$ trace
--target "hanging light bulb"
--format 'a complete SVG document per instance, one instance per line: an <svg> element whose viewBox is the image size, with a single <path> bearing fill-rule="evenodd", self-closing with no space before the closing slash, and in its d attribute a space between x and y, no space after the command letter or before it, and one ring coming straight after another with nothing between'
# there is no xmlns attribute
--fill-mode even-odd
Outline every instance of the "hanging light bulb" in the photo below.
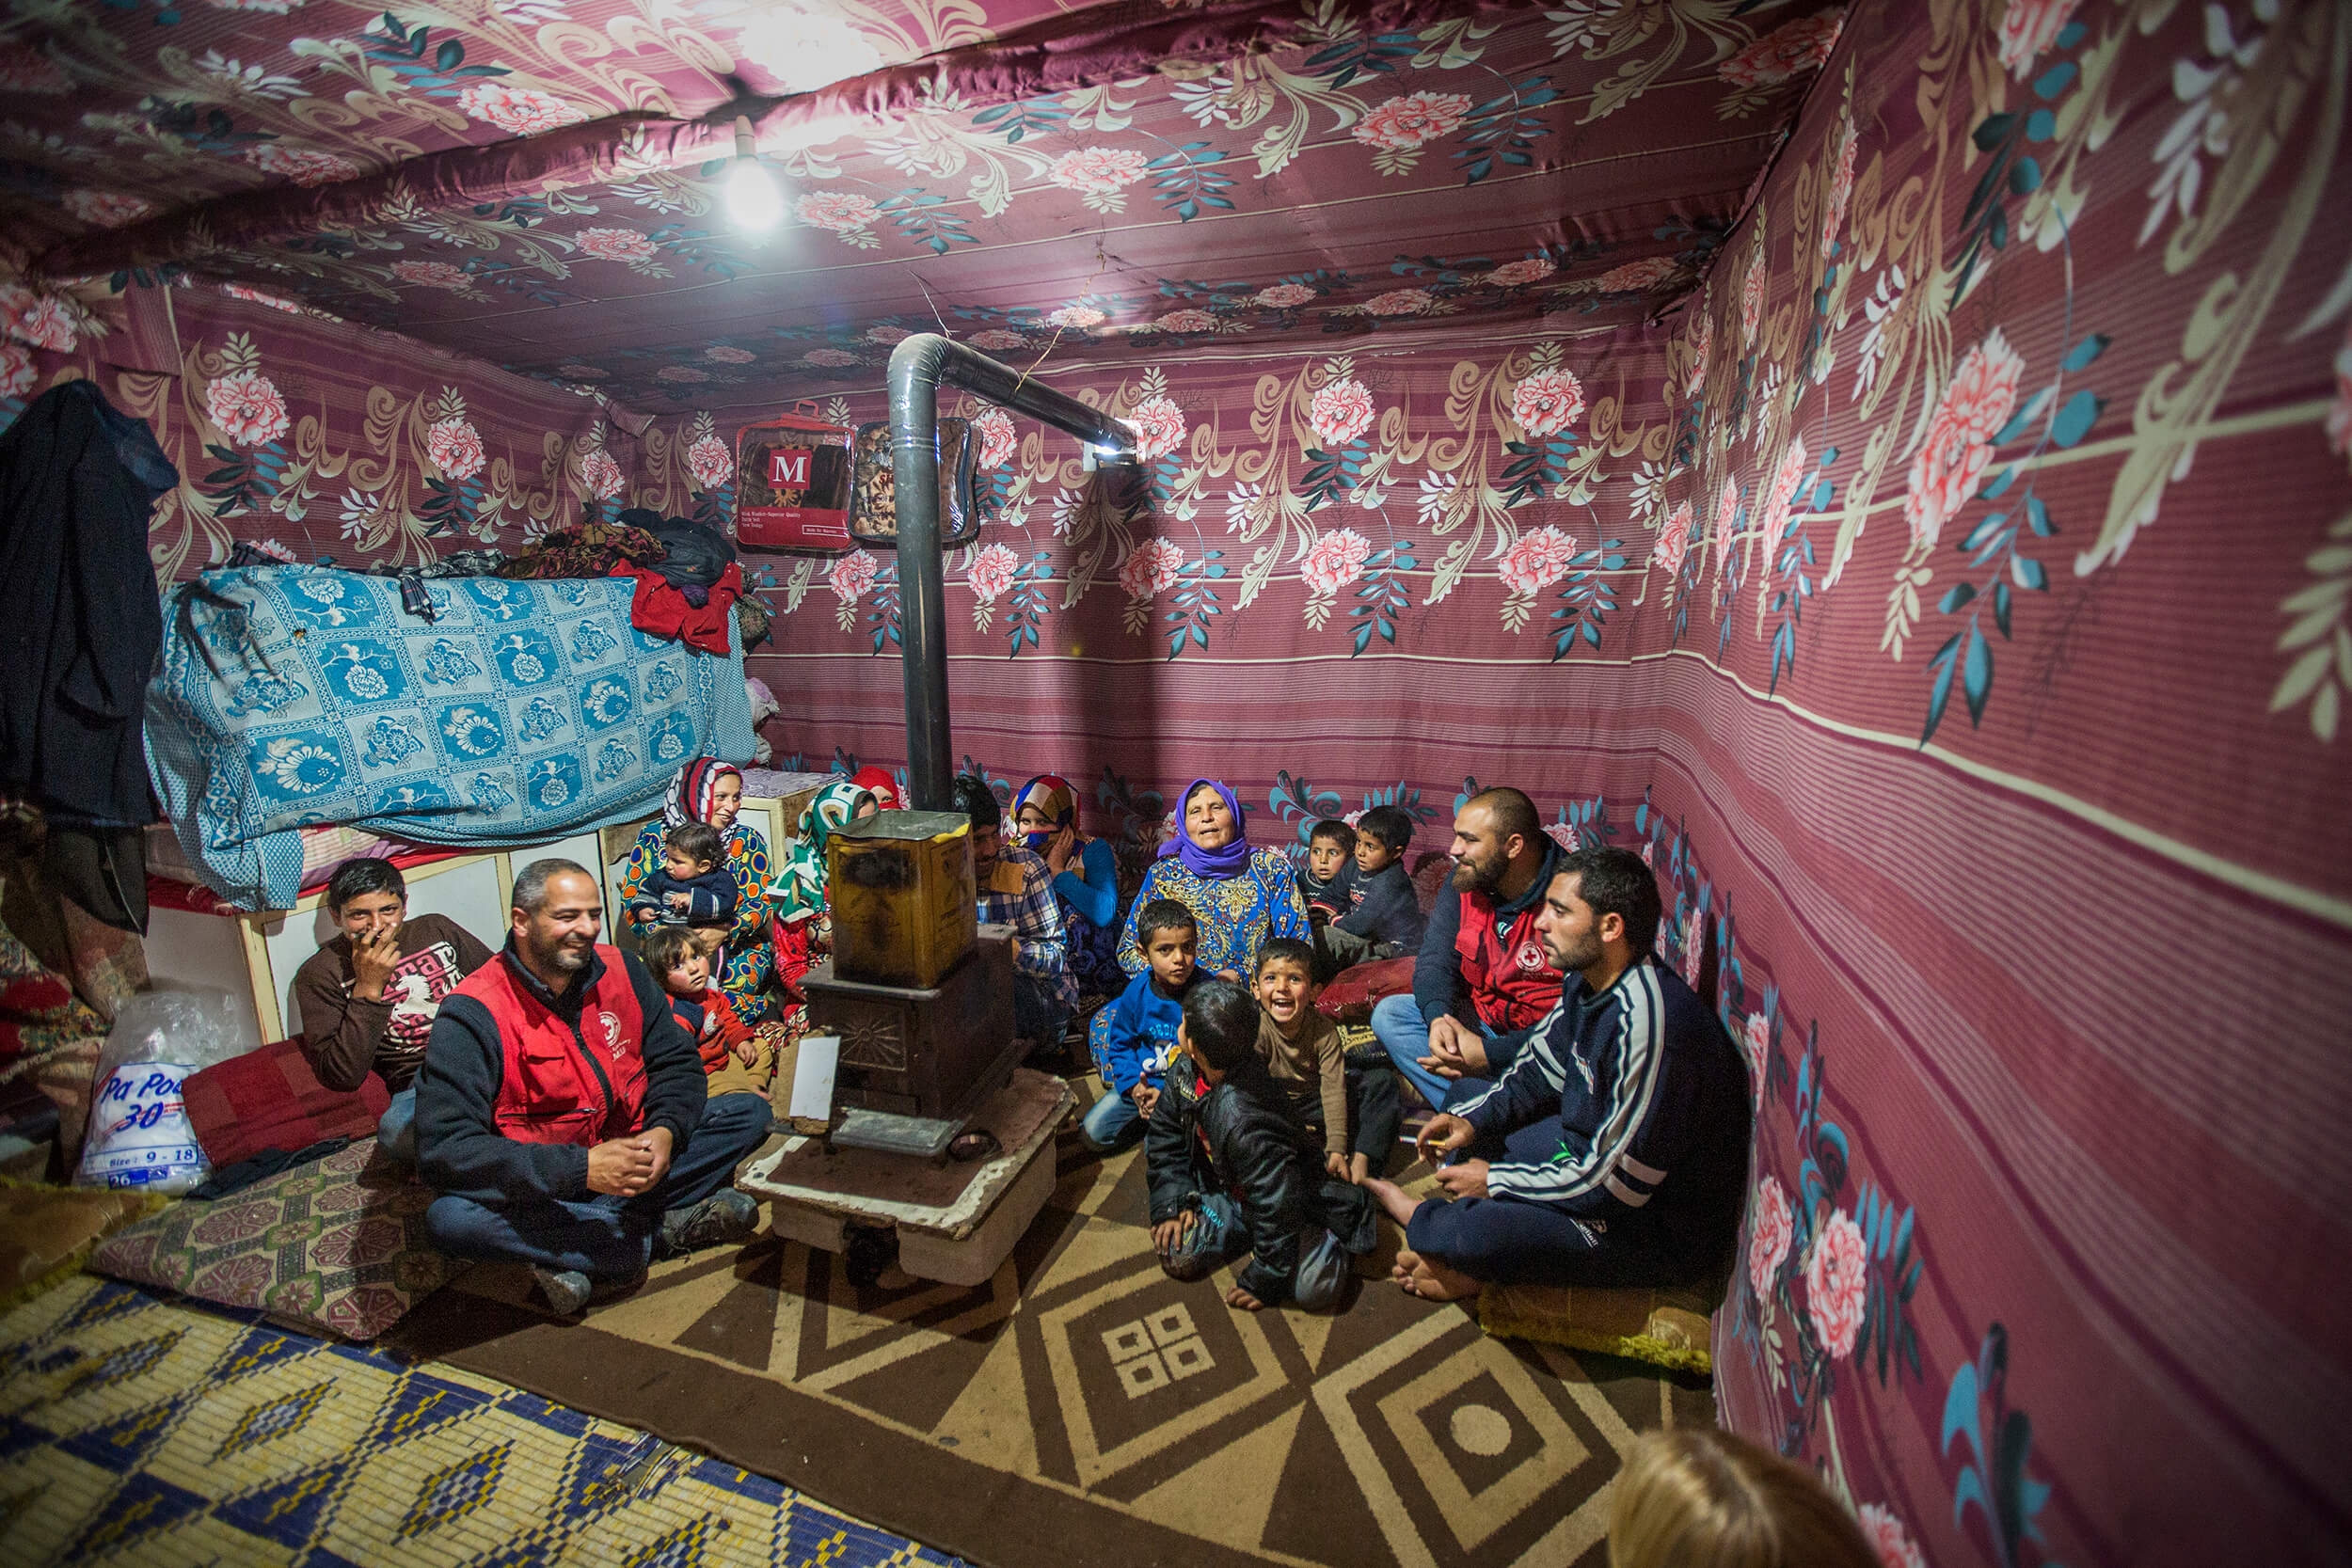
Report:
<svg viewBox="0 0 2352 1568"><path fill-rule="evenodd" d="M724 197L730 223L739 230L761 232L773 229L782 216L784 199L772 175L755 157L752 121L748 116L737 118L735 133L736 152L724 179Z"/></svg>

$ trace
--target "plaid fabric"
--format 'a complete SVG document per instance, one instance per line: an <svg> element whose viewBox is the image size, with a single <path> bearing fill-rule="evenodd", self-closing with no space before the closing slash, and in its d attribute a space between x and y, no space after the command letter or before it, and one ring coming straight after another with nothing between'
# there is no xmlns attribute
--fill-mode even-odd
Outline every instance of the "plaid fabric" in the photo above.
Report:
<svg viewBox="0 0 2352 1568"><path fill-rule="evenodd" d="M381 1078L372 1072L358 1092L342 1093L328 1089L318 1081L296 1041L278 1041L190 1075L183 1087L183 1101L191 1125L205 1154L217 1169L268 1149L296 1150L330 1138L360 1139L373 1136L390 1098Z"/></svg>
<svg viewBox="0 0 2352 1568"><path fill-rule="evenodd" d="M1015 969L1020 973L1051 983L1065 1007L1074 1011L1078 1002L1078 988L1068 968L1065 933L1051 872L1042 858L1031 851L1009 845L1000 850L996 873L979 892L977 905L979 921L1011 926L1015 935ZM999 891L995 883L1010 879L1004 875L1008 867L1017 870L1021 884L1018 893Z"/></svg>

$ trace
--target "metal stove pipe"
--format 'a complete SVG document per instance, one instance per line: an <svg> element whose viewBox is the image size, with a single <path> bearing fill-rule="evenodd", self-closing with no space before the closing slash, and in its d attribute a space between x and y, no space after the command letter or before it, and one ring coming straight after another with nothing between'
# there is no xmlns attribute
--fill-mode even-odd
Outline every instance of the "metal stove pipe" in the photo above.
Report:
<svg viewBox="0 0 2352 1568"><path fill-rule="evenodd" d="M914 810L950 810L954 766L949 731L937 454L937 394L940 385L959 386L1007 408L1034 417L1124 461L1136 460L1136 436L1122 421L943 336L924 333L900 341L890 357L887 376L895 486L903 684L908 733L908 784Z"/></svg>

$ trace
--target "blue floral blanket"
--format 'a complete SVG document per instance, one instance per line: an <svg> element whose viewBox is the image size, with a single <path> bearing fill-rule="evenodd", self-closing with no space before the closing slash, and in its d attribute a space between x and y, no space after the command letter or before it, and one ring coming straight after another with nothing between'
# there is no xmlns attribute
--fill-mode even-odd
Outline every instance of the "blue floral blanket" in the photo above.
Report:
<svg viewBox="0 0 2352 1568"><path fill-rule="evenodd" d="M209 572L165 594L166 653L149 695L145 745L152 785L186 853L219 895L244 908L291 908L299 894L302 826L350 823L406 840L471 847L527 846L644 815L683 762L698 754L748 758L754 742L739 635L723 659L635 631L628 618L635 583L626 578L527 582L490 578L429 579L435 621L404 612L397 581L322 567L271 566Z"/></svg>

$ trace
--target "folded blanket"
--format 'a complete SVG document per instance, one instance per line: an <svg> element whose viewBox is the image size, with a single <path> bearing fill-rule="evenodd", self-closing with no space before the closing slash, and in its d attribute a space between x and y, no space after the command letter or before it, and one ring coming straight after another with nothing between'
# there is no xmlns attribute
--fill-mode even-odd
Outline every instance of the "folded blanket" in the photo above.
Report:
<svg viewBox="0 0 2352 1568"><path fill-rule="evenodd" d="M739 641L723 658L696 653L630 627L631 581L609 578L528 582L491 578L429 582L437 614L430 624L404 613L391 580L328 568L277 566L209 572L165 594L165 658L149 694L146 744L151 781L183 847L208 885L239 908L292 908L301 889L300 827L342 822L408 841L469 848L526 847L644 816L682 763L699 754L748 761L754 745Z"/></svg>

